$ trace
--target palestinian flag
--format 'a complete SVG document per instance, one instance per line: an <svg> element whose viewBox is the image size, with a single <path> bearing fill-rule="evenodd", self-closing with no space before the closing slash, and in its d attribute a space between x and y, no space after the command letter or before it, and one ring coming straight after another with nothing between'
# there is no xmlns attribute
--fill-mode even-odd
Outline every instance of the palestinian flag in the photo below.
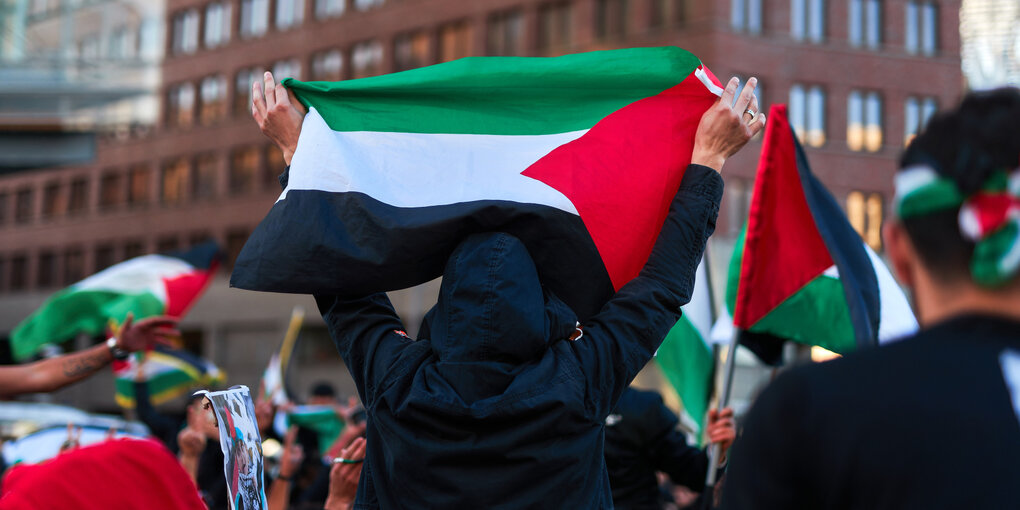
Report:
<svg viewBox="0 0 1020 510"><path fill-rule="evenodd" d="M690 158L695 130L703 112L717 100L722 88L696 57L679 48L661 47L592 52L553 58L491 57L468 58L390 75L334 83L283 81L309 109L282 196L248 240L235 265L230 285L251 290L355 296L412 286L440 276L449 255L463 237L480 231L505 231L526 243L544 282L583 319L595 313L614 292L638 273L650 252Z"/></svg>
<svg viewBox="0 0 1020 510"><path fill-rule="evenodd" d="M820 346L837 353L845 353L904 336L916 330L917 325L905 296L883 263L851 226L837 202L811 172L805 155L790 126L785 105L773 105L770 111L745 234L737 243L729 271L727 301L733 313L734 325L742 331L741 343L756 345L755 351L767 363L777 363L781 340Z"/></svg>
<svg viewBox="0 0 1020 510"><path fill-rule="evenodd" d="M321 455L326 455L346 426L345 422L331 406L317 405L299 405L288 411L286 420L287 426L295 425L312 430L317 434L318 444Z"/></svg>
<svg viewBox="0 0 1020 510"><path fill-rule="evenodd" d="M161 315L181 317L203 292L215 271L219 249L215 243L209 242L195 247L186 252L163 255L147 255L134 258L110 267L54 294L35 312L15 327L10 338L13 356L17 360L22 361L34 355L43 344L65 341L80 333L95 335L103 334L110 319L122 324L128 313L133 313L135 320Z"/></svg>
<svg viewBox="0 0 1020 510"><path fill-rule="evenodd" d="M152 351L134 353L125 361L114 361L113 368L115 379L115 400L123 408L134 408L136 404L134 382L146 382L150 400L153 405L159 405L199 388L217 387L225 382L225 374L213 363L184 350L158 345Z"/></svg>
<svg viewBox="0 0 1020 510"><path fill-rule="evenodd" d="M658 349L655 359L662 372L679 397L688 422L697 425L699 434L703 429L711 395L714 366L711 344L711 332L713 325L712 299L709 288L710 284L704 258L697 268L694 291L690 302L682 307L683 316L670 331Z"/></svg>

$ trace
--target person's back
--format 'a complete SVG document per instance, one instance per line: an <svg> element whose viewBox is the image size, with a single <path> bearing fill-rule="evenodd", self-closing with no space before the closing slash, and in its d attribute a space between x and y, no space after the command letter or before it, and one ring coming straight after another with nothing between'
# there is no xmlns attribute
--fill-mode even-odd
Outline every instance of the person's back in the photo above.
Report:
<svg viewBox="0 0 1020 510"><path fill-rule="evenodd" d="M1008 386L1020 384L1020 375L1003 360L1020 354L1020 132L1013 126L1020 113L1020 92L1014 89L968 97L959 110L937 116L906 152L897 181L897 217L886 227L886 250L903 283L912 289L922 331L910 339L827 363L794 369L779 377L757 400L746 423L744 436L734 445L730 470L724 485L723 509L764 508L1017 508L1020 504L1015 485L1020 478L1020 413ZM966 226L970 214L981 218L978 233Z"/></svg>

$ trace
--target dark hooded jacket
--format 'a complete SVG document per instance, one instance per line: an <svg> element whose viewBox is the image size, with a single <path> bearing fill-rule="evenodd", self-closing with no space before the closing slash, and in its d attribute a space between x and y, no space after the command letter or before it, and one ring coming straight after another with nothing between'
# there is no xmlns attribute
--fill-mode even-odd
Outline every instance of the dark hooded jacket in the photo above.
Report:
<svg viewBox="0 0 1020 510"><path fill-rule="evenodd" d="M340 353L352 375L368 413L367 450L355 508L613 508L603 453L604 421L624 389L652 355L690 297L696 267L714 226L722 191L721 177L708 167L689 166L650 258L639 276L621 288L602 310L585 324L583 337L570 341L577 319L568 306L542 287L534 264L522 242L505 233L476 234L462 242L448 260L437 305L429 318L429 338L410 339L384 293L353 300L317 295L316 301Z"/></svg>

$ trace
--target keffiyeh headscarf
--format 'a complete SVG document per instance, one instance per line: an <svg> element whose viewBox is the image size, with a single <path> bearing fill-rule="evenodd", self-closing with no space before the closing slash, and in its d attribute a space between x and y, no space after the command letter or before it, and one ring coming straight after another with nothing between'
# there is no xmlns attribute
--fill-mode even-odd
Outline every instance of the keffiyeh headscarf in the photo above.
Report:
<svg viewBox="0 0 1020 510"><path fill-rule="evenodd" d="M970 269L974 281L982 286L992 288L1004 284L1020 272L1020 167L1000 170L993 173L980 189L966 197L953 180L941 176L930 166L921 164L905 168L897 174L895 208L897 215L904 219L959 208L959 228L964 238L975 243Z"/></svg>

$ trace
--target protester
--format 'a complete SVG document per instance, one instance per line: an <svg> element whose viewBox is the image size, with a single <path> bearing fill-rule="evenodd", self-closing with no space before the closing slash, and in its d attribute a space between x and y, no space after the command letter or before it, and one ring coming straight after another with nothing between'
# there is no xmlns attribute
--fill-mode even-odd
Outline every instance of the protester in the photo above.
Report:
<svg viewBox="0 0 1020 510"><path fill-rule="evenodd" d="M292 483L301 466L304 455L302 447L296 442L298 431L296 426L291 426L286 433L280 460L279 470L270 488L268 499L268 510L286 510L289 506Z"/></svg>
<svg viewBox="0 0 1020 510"><path fill-rule="evenodd" d="M606 420L605 443L605 458L615 508L619 510L659 510L663 503L656 473L665 472L674 483L682 485L696 492L702 492L709 467L709 459L706 451L689 445L678 427L679 420L675 414L666 407L658 393L628 387L622 394L616 407ZM710 443L721 445L721 460L735 437L732 409L726 408L721 412L710 410L706 433Z"/></svg>
<svg viewBox="0 0 1020 510"><path fill-rule="evenodd" d="M52 392L90 376L116 359L126 358L129 353L149 349L159 343L168 344L171 337L179 336L179 332L174 329L178 320L170 317L150 317L133 324L133 316L129 314L118 334L111 337L104 343L73 353L22 365L0 366L0 397L11 397L25 393Z"/></svg>
<svg viewBox="0 0 1020 510"><path fill-rule="evenodd" d="M885 250L901 282L910 289L922 331L905 340L830 362L789 370L764 391L749 414L743 435L733 447L731 465L724 487L722 505L726 509L923 508L1018 508L1017 482L1020 478L1020 361L1020 133L1020 89L1010 88L969 94L958 108L936 115L903 154L896 183L895 213L884 229Z"/></svg>
<svg viewBox="0 0 1020 510"><path fill-rule="evenodd" d="M317 303L368 412L367 449L356 504L365 508L445 507L482 509L498 503L512 507L607 508L613 506L603 456L604 421L624 389L652 355L690 297L695 270L715 223L723 184L718 173L724 162L764 126L752 93L757 82L752 77L735 102L738 80L730 80L722 96L702 117L695 136L693 155L654 248L641 274L625 286L584 327L584 337L572 342L566 339L575 331L576 315L560 300L541 286L534 263L520 240L503 233L479 234L465 239L449 257L428 337L410 340L384 293L365 297L316 296ZM289 98L287 90L266 73L263 85L253 85L253 115L263 132L278 144L288 164L297 144L303 113Z"/></svg>

